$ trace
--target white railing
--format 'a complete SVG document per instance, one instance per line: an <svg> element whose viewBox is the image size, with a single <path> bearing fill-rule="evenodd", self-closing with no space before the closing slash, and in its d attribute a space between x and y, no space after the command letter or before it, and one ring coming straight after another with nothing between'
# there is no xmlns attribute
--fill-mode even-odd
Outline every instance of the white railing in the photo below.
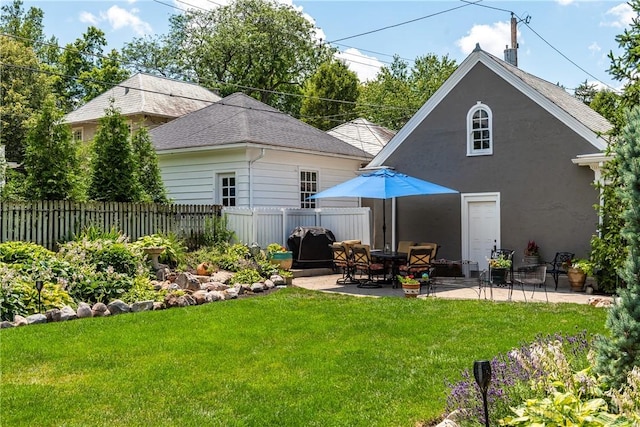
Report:
<svg viewBox="0 0 640 427"><path fill-rule="evenodd" d="M355 239L360 240L365 244L370 244L371 236L370 219L371 215L370 208L336 208L314 209L279 208L247 208L225 207L223 213L227 219L227 228L233 231L238 241L248 244L257 243L260 247L265 247L270 243L278 243L285 245L290 234L298 226L309 226L323 227L331 231L334 235L337 241Z"/></svg>

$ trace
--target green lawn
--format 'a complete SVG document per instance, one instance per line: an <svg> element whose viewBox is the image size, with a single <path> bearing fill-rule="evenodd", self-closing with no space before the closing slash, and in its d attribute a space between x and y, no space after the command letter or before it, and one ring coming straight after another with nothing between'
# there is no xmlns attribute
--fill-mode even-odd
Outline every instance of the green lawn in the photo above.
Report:
<svg viewBox="0 0 640 427"><path fill-rule="evenodd" d="M471 368L474 360L489 358L533 339L537 334L579 332L604 333L606 311L585 305L500 303L483 300L463 301L438 299L360 298L288 288L269 295L192 307L7 329L0 331L1 373L0 419L3 426L341 426L413 426L416 421L435 420L442 414L446 395L445 381L457 381L463 368Z"/></svg>

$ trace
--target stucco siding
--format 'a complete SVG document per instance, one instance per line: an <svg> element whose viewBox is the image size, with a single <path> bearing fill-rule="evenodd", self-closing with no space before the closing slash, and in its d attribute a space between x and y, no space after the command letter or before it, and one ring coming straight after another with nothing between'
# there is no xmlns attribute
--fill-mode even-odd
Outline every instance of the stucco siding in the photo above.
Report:
<svg viewBox="0 0 640 427"><path fill-rule="evenodd" d="M405 173L456 189L463 193L499 192L501 203L501 246L516 250L516 259L521 259L528 240L535 239L541 249L543 258L551 259L556 251L569 250L580 256L588 255L590 237L595 231L597 216L593 206L598 200L598 194L592 186L593 174L588 168L575 165L570 161L577 155L598 152L594 147L534 102L479 63L459 83L384 163ZM443 245L438 256L458 260L461 256L461 208L459 195L413 197L398 199L398 240L435 241ZM493 155L467 157L466 121L467 112L478 100L487 105L493 113Z"/></svg>

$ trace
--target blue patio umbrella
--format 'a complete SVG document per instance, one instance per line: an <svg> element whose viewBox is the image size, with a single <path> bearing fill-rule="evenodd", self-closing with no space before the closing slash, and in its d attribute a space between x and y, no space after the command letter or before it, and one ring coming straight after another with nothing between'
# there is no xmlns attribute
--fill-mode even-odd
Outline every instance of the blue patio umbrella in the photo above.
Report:
<svg viewBox="0 0 640 427"><path fill-rule="evenodd" d="M380 169L372 172L368 172L309 197L309 199L326 198L351 197L374 198L383 200L383 243L386 242L386 223L384 203L385 199L397 197L416 195L451 194L459 193L458 191L404 174L390 169Z"/></svg>

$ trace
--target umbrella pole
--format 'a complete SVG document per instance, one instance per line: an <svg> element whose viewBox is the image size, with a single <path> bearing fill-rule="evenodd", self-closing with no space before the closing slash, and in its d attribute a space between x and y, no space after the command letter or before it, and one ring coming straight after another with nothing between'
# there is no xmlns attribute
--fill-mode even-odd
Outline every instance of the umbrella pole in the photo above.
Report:
<svg viewBox="0 0 640 427"><path fill-rule="evenodd" d="M383 213L383 227L382 225L383 233L383 238L382 247L385 248L386 244L386 216L385 199L382 199L382 201L383 207L382 205Z"/></svg>

